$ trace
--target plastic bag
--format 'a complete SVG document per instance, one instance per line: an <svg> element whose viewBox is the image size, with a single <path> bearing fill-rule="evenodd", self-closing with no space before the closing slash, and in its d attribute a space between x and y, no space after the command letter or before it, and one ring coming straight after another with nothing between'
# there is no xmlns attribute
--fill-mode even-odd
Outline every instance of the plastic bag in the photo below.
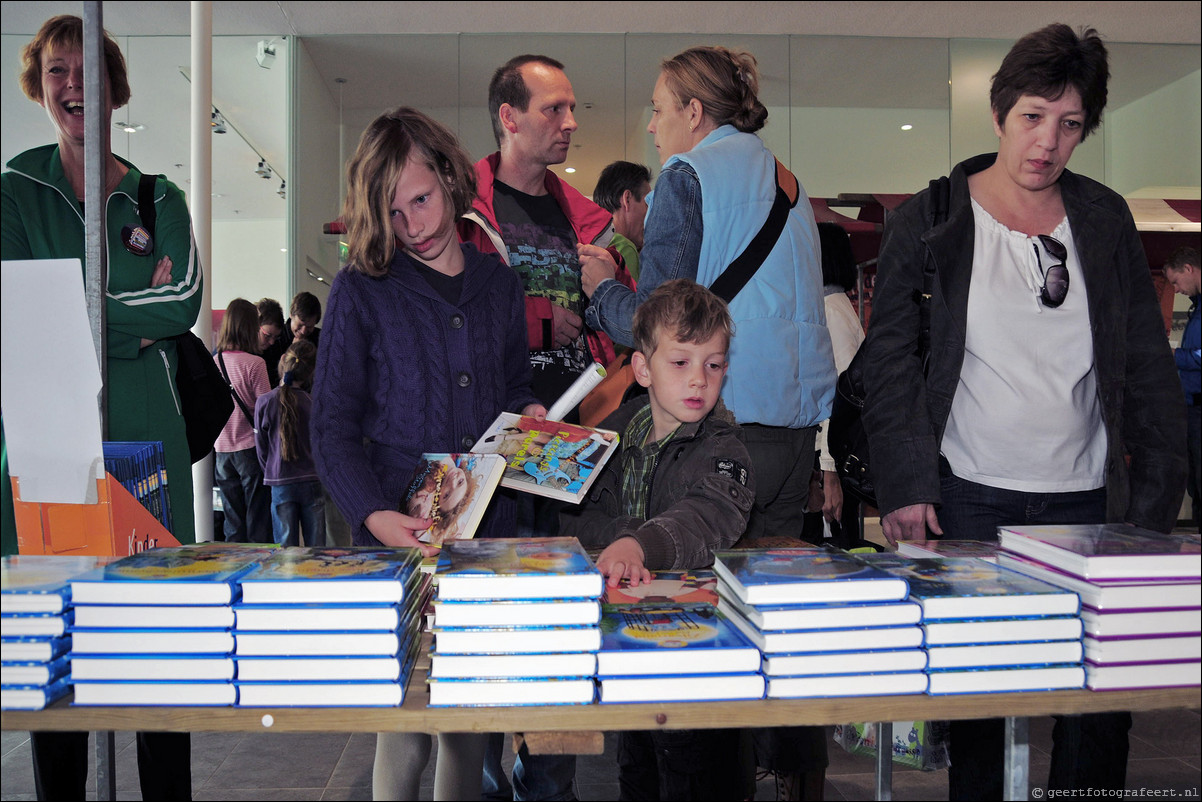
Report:
<svg viewBox="0 0 1202 802"><path fill-rule="evenodd" d="M948 724L943 721L893 721L893 738L892 751L894 763L925 771L934 771L948 767L947 742ZM877 755L877 723L835 725L833 739L849 753L870 756Z"/></svg>

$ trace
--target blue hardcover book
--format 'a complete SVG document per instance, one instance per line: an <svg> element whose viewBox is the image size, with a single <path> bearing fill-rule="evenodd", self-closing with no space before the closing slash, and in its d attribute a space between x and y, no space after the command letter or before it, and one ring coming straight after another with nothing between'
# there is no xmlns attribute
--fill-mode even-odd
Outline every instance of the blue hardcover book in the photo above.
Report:
<svg viewBox="0 0 1202 802"><path fill-rule="evenodd" d="M444 545L436 569L439 598L443 600L583 598L600 598L604 590L604 579L575 537L478 539L452 541Z"/></svg>
<svg viewBox="0 0 1202 802"><path fill-rule="evenodd" d="M1038 691L1083 688L1087 677L1082 664L1068 665L1028 667L984 668L961 670L928 670L929 684L927 692L931 695L977 693Z"/></svg>
<svg viewBox="0 0 1202 802"><path fill-rule="evenodd" d="M445 654L518 654L584 652L596 652L601 646L601 632L597 626L572 626L568 627L437 627L433 629L435 651Z"/></svg>
<svg viewBox="0 0 1202 802"><path fill-rule="evenodd" d="M68 608L65 612L55 613L21 613L0 615L0 637L10 638L34 636L57 637L67 634L74 617L72 609Z"/></svg>
<svg viewBox="0 0 1202 802"><path fill-rule="evenodd" d="M918 671L847 674L831 676L770 676L767 680L767 698L823 698L921 694L928 690L928 674Z"/></svg>
<svg viewBox="0 0 1202 802"><path fill-rule="evenodd" d="M0 663L0 685L11 686L46 685L53 682L69 673L71 663L67 656L63 656L48 662L33 661L21 662L6 662Z"/></svg>
<svg viewBox="0 0 1202 802"><path fill-rule="evenodd" d="M603 704L667 702L757 700L763 698L765 691L765 677L758 672L687 675L598 677L599 703Z"/></svg>
<svg viewBox="0 0 1202 802"><path fill-rule="evenodd" d="M912 558L890 553L856 555L867 565L878 568L906 580L910 589L910 598L923 608L923 621L963 619L1076 615L1080 608L1080 600L1076 593L986 561L974 558Z"/></svg>
<svg viewBox="0 0 1202 802"><path fill-rule="evenodd" d="M32 661L47 662L67 653L70 649L72 641L70 635L56 637L44 636L16 637L0 639L0 661L9 662L23 662Z"/></svg>
<svg viewBox="0 0 1202 802"><path fill-rule="evenodd" d="M229 604L234 598L236 580L258 560L275 550L235 544L209 543L190 546L155 548L125 557L77 577L71 583L74 604L147 605L170 605L175 604L218 605Z"/></svg>
<svg viewBox="0 0 1202 802"><path fill-rule="evenodd" d="M299 547L278 550L239 579L243 604L356 603L399 603L405 599L406 589L417 585L421 552L415 548L343 548Z"/></svg>
<svg viewBox="0 0 1202 802"><path fill-rule="evenodd" d="M750 605L740 602L730 589L719 583L718 608L729 617L737 614L761 631L817 629L834 629L907 625L920 623L922 616L922 608L913 602L839 603L792 605Z"/></svg>
<svg viewBox="0 0 1202 802"><path fill-rule="evenodd" d="M908 588L905 580L859 561L852 555L840 552L805 549L747 549L715 552L714 571L740 602L753 605L899 601L907 598Z"/></svg>
<svg viewBox="0 0 1202 802"><path fill-rule="evenodd" d="M161 654L109 654L105 655L71 655L71 676L74 681L229 681L235 677L235 659L227 655Z"/></svg>
<svg viewBox="0 0 1202 802"><path fill-rule="evenodd" d="M597 676L728 674L759 671L761 655L758 649L710 603L668 604L604 605L601 622L602 641L597 656Z"/></svg>
<svg viewBox="0 0 1202 802"><path fill-rule="evenodd" d="M432 678L428 679L429 691L429 706L520 706L543 705L575 705L592 704L595 694L595 685L592 677L574 677L570 678L489 678L485 679L465 678Z"/></svg>
<svg viewBox="0 0 1202 802"><path fill-rule="evenodd" d="M0 563L0 597L4 613L60 613L70 604L71 594L70 580L115 558L110 557L43 555L11 555L3 557Z"/></svg>
<svg viewBox="0 0 1202 802"><path fill-rule="evenodd" d="M40 710L66 696L72 687L69 676L64 676L48 685L8 686L0 687L0 709L11 710Z"/></svg>
<svg viewBox="0 0 1202 802"><path fill-rule="evenodd" d="M189 681L168 680L162 681L75 681L72 705L77 706L233 706L237 697L236 687L229 681Z"/></svg>
<svg viewBox="0 0 1202 802"><path fill-rule="evenodd" d="M199 655L227 655L233 652L234 644L233 634L229 630L145 629L90 629L73 631L72 655L182 654Z"/></svg>
<svg viewBox="0 0 1202 802"><path fill-rule="evenodd" d="M593 599L526 599L504 600L476 600L466 601L435 598L433 602L434 622L437 627L529 626L576 626L595 625L600 621L601 609L600 601Z"/></svg>

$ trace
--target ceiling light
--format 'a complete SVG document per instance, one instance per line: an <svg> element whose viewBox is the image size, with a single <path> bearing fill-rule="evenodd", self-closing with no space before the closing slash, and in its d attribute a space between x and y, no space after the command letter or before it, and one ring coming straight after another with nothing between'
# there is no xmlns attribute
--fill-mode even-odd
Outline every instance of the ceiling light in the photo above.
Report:
<svg viewBox="0 0 1202 802"><path fill-rule="evenodd" d="M913 126L912 124L902 124L901 129L903 131L908 131L912 130Z"/></svg>
<svg viewBox="0 0 1202 802"><path fill-rule="evenodd" d="M286 182L282 179L279 189L277 193L282 199L286 197Z"/></svg>
<svg viewBox="0 0 1202 802"><path fill-rule="evenodd" d="M127 133L135 133L144 130L145 126L139 123L119 121L115 121L112 126Z"/></svg>
<svg viewBox="0 0 1202 802"><path fill-rule="evenodd" d="M568 167L564 169L564 172L567 173L571 174L576 172L576 168L572 167Z"/></svg>
<svg viewBox="0 0 1202 802"><path fill-rule="evenodd" d="M257 168L254 173L264 179L270 179L272 175L271 167L266 164L264 160L259 160Z"/></svg>
<svg viewBox="0 0 1202 802"><path fill-rule="evenodd" d="M217 134L223 134L227 133L227 124L224 118L220 112L214 110L211 115L211 125L212 133Z"/></svg>
<svg viewBox="0 0 1202 802"><path fill-rule="evenodd" d="M276 45L275 40L260 40L257 45L256 60L261 68L268 69L272 67L276 57Z"/></svg>

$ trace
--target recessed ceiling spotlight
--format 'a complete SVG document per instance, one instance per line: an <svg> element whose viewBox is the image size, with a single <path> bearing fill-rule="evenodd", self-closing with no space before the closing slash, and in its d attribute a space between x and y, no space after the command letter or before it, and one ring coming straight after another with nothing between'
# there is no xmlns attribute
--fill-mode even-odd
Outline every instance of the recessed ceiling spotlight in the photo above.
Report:
<svg viewBox="0 0 1202 802"><path fill-rule="evenodd" d="M912 124L902 124L901 129L903 131L908 131L912 130L913 126Z"/></svg>
<svg viewBox="0 0 1202 802"><path fill-rule="evenodd" d="M576 168L572 167L568 167L564 169L564 172L571 174L576 172Z"/></svg>
<svg viewBox="0 0 1202 802"><path fill-rule="evenodd" d="M112 126L127 133L134 133L145 130L145 126L139 123L120 121L115 121Z"/></svg>

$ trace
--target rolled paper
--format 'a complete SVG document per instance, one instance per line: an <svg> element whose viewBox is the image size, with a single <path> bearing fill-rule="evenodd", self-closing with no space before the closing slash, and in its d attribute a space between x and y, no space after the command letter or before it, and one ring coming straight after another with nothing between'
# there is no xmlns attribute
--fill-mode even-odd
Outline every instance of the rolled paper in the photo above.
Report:
<svg viewBox="0 0 1202 802"><path fill-rule="evenodd" d="M597 361L584 371L547 412L547 420L560 421L584 399L586 395L604 379L606 374L605 368Z"/></svg>

